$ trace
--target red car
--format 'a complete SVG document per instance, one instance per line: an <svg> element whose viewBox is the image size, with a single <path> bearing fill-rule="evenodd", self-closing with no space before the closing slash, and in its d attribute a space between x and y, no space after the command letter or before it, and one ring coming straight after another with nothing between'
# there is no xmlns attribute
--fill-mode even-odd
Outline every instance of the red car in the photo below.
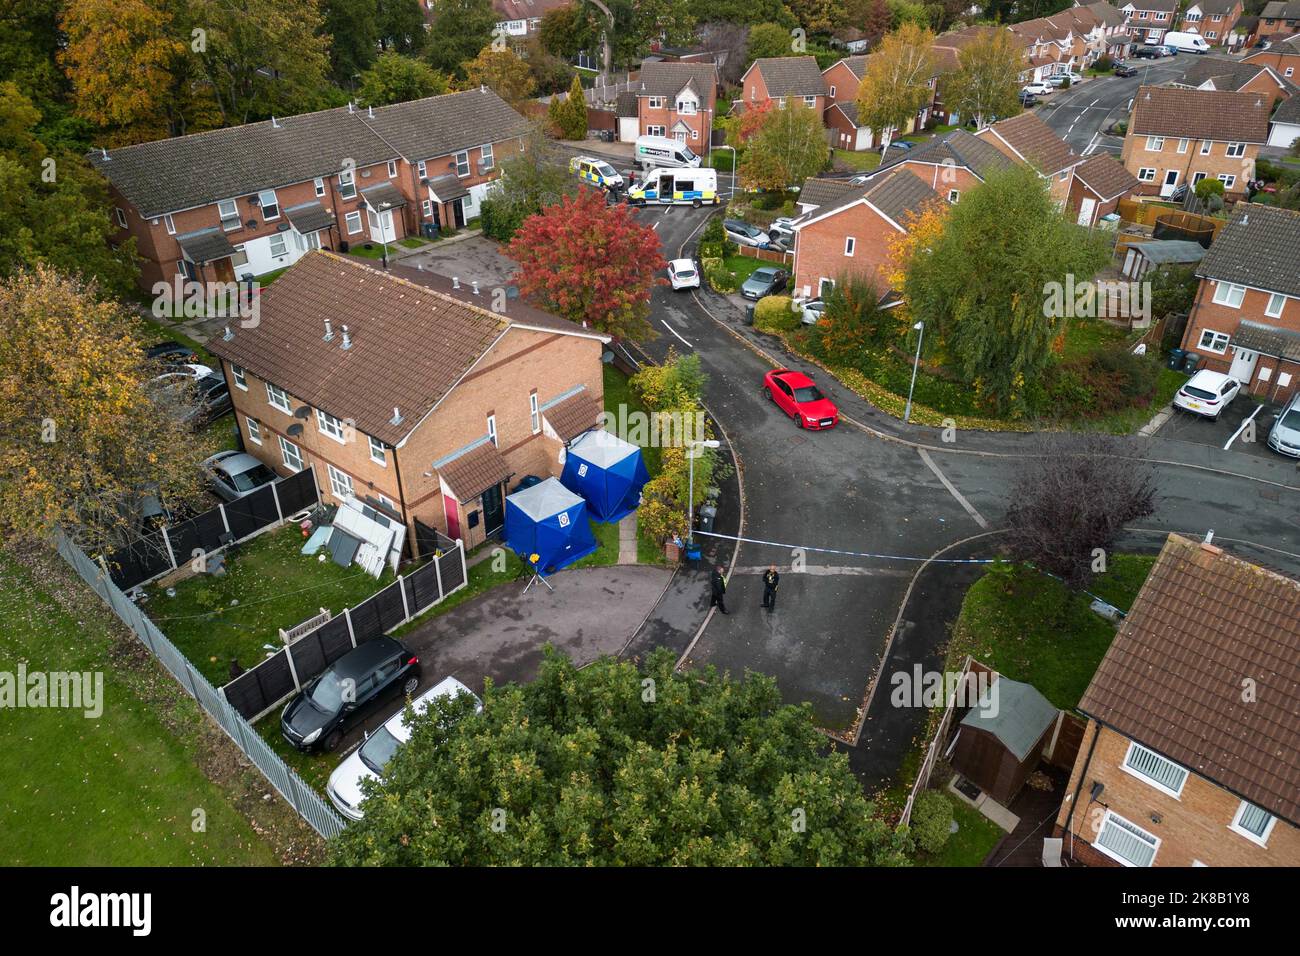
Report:
<svg viewBox="0 0 1300 956"><path fill-rule="evenodd" d="M835 427L838 420L838 408L821 393L811 378L800 372L788 369L774 369L764 376L764 389L768 397L786 414L794 418L798 427L818 430Z"/></svg>

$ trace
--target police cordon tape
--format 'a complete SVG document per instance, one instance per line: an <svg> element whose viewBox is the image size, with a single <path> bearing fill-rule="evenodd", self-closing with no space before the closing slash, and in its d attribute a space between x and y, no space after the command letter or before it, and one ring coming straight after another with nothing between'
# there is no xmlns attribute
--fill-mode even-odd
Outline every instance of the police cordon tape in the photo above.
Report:
<svg viewBox="0 0 1300 956"><path fill-rule="evenodd" d="M793 544L696 530L693 535L703 536L752 544L759 544L795 550L888 560L908 561L922 563L969 564L983 565L996 563L997 559L953 559L918 557L855 551Z"/></svg>

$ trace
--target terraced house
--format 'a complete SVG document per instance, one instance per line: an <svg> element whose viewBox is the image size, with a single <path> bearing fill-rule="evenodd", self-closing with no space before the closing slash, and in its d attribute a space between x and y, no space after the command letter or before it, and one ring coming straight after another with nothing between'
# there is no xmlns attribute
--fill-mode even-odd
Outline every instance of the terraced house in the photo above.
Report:
<svg viewBox="0 0 1300 956"><path fill-rule="evenodd" d="M1300 612L1300 583L1230 555L1213 545L1171 534L1078 706L1089 720L1054 828L1064 856L1077 865L1137 867L1300 866Z"/></svg>
<svg viewBox="0 0 1300 956"><path fill-rule="evenodd" d="M822 79L826 93L823 123L831 132L833 147L853 151L862 151L874 148L878 143L877 132L860 121L856 99L870 60L870 55L856 55L841 59L822 72ZM905 135L923 127L934 117L934 101L932 97L901 132ZM955 69L955 54L935 50L936 70L928 82L933 91L944 68Z"/></svg>
<svg viewBox="0 0 1300 956"><path fill-rule="evenodd" d="M430 528L474 546L502 528L506 487L527 475L559 475L565 443L597 425L603 405L602 350L609 338L511 299L507 315L494 312L487 291L400 265L382 271L360 260L325 251L310 251L263 293L260 321L250 328L231 327L208 344L222 362L245 449L282 475L313 466L323 501L359 497L406 526L416 548L432 539Z"/></svg>
<svg viewBox="0 0 1300 956"><path fill-rule="evenodd" d="M1181 78L1170 85L1202 90L1259 93L1274 101L1291 97L1298 91L1296 85L1267 64L1249 62L1227 57L1207 55L1194 60Z"/></svg>
<svg viewBox="0 0 1300 956"><path fill-rule="evenodd" d="M1300 74L1300 35L1277 38L1269 49L1251 53L1244 58L1244 63L1267 65L1283 78L1295 82Z"/></svg>
<svg viewBox="0 0 1300 956"><path fill-rule="evenodd" d="M1267 142L1272 98L1261 93L1216 91L1170 87L1141 86L1135 96L1128 131L1122 150L1123 165L1141 182L1140 193L1168 198L1181 182L1193 186L1207 176L1223 182L1226 196L1232 200L1246 196L1248 180L1253 179L1259 147Z"/></svg>
<svg viewBox="0 0 1300 956"><path fill-rule="evenodd" d="M1257 35L1262 40L1277 41L1294 34L1300 33L1300 3L1295 0L1270 0L1261 10Z"/></svg>
<svg viewBox="0 0 1300 956"><path fill-rule="evenodd" d="M345 107L91 153L88 159L108 180L119 241L133 235L142 261L141 285L147 290L178 275L197 281L227 281L258 276L287 267L313 249L345 250L360 243L392 243L428 229L457 228L478 215L478 204L497 175L499 162L520 149L529 124L493 91L483 88L373 109Z"/></svg>
<svg viewBox="0 0 1300 956"><path fill-rule="evenodd" d="M1160 44L1163 40L1164 34L1175 28L1175 19L1179 6L1180 0L1132 0L1119 8L1126 18L1126 28L1131 38L1137 43Z"/></svg>
<svg viewBox="0 0 1300 956"><path fill-rule="evenodd" d="M1224 372L1241 382L1251 394L1272 401L1283 401L1300 387L1300 212L1252 203L1238 203L1196 271L1200 281L1182 347L1203 357L1205 367Z"/></svg>

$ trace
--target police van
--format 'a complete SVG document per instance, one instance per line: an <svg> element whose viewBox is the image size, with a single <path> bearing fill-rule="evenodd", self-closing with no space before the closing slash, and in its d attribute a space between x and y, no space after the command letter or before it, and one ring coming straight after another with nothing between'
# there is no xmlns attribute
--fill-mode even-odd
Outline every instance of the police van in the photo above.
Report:
<svg viewBox="0 0 1300 956"><path fill-rule="evenodd" d="M634 182L627 195L627 201L632 205L659 204L690 204L696 207L706 204L719 205L716 170L706 167L695 169L684 168L670 169L657 168L647 172L641 180Z"/></svg>
<svg viewBox="0 0 1300 956"><path fill-rule="evenodd" d="M585 182L607 190L616 190L624 188L624 179L607 161L587 156L580 156L571 159L569 165L570 172Z"/></svg>
<svg viewBox="0 0 1300 956"><path fill-rule="evenodd" d="M642 135L636 139L634 152L636 161L644 169L671 167L700 167L701 159L686 144L675 139L660 136Z"/></svg>

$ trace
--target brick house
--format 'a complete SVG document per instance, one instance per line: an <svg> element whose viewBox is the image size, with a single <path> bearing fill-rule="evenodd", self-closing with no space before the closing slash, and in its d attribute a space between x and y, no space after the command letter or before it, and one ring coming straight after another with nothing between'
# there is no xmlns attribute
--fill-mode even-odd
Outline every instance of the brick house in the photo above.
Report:
<svg viewBox="0 0 1300 956"><path fill-rule="evenodd" d="M872 55L856 55L840 59L821 73L826 92L823 122L831 133L833 147L853 151L864 151L877 147L878 141L875 130L859 121L856 99ZM901 132L905 135L926 127L934 115L935 100L933 95ZM939 78L949 60L955 65L955 60L950 51L937 49L932 52L936 65L935 74L927 81L931 91L937 91Z"/></svg>
<svg viewBox="0 0 1300 956"><path fill-rule="evenodd" d="M1126 18L1126 29L1135 42L1155 45L1162 43L1165 33L1173 30L1180 0L1132 0L1119 8Z"/></svg>
<svg viewBox="0 0 1300 956"><path fill-rule="evenodd" d="M1227 46L1232 32L1243 13L1243 5L1241 0L1194 0L1183 12L1179 28L1181 31L1199 34L1210 44L1216 46Z"/></svg>
<svg viewBox="0 0 1300 956"><path fill-rule="evenodd" d="M88 158L108 181L118 241L134 235L142 262L141 286L147 290L178 275L201 282L236 280L285 268L313 249L342 249L361 242L393 243L418 232L424 224L458 227L477 215L479 202L498 174L498 162L521 149L528 122L491 90L477 89L372 109L350 106L91 153Z"/></svg>
<svg viewBox="0 0 1300 956"><path fill-rule="evenodd" d="M822 115L827 105L827 86L814 56L792 56L773 58L760 58L754 61L741 78L743 109L761 108L768 103L782 109L790 102L799 102Z"/></svg>
<svg viewBox="0 0 1300 956"><path fill-rule="evenodd" d="M1204 357L1203 366L1232 375L1259 398L1280 402L1295 392L1300 381L1300 212L1252 203L1239 203L1196 270L1200 282L1184 336L1183 347Z"/></svg>
<svg viewBox="0 0 1300 956"><path fill-rule="evenodd" d="M1169 87L1141 86L1135 96L1128 131L1122 147L1122 163L1141 181L1141 194L1168 197L1181 181L1192 185L1209 176L1223 181L1228 199L1244 197L1248 180L1253 179L1259 146L1267 142L1272 99L1259 93L1211 91Z"/></svg>
<svg viewBox="0 0 1300 956"><path fill-rule="evenodd" d="M1300 584L1223 552L1220 548L1171 534L1078 706L1089 720L1054 828L1066 858L1087 866L1300 866Z"/></svg>
<svg viewBox="0 0 1300 956"><path fill-rule="evenodd" d="M707 153L711 140L719 82L717 65L709 62L693 62L648 61L642 65L636 97L639 135L654 135L671 137L690 146L695 153Z"/></svg>
<svg viewBox="0 0 1300 956"><path fill-rule="evenodd" d="M991 173L1012 167L1017 162L997 148L962 128L931 139L909 152L902 158L888 165L884 170L905 170L917 176L941 197L952 203L958 202L963 193L981 183Z"/></svg>
<svg viewBox="0 0 1300 956"><path fill-rule="evenodd" d="M974 134L1016 161L1030 164L1048 184L1051 197L1064 209L1070 201L1075 171L1086 159L1078 155L1033 112L1024 112L1015 116L995 123Z"/></svg>
<svg viewBox="0 0 1300 956"><path fill-rule="evenodd" d="M536 37L543 17L551 11L568 7L573 0L492 0L492 7L498 18L496 28L502 36L506 37L517 54L524 54L526 42Z"/></svg>
<svg viewBox="0 0 1300 956"><path fill-rule="evenodd" d="M1257 33L1259 39L1276 41L1293 34L1300 33L1300 3L1295 0L1270 0L1259 13L1260 21Z"/></svg>
<svg viewBox="0 0 1300 956"><path fill-rule="evenodd" d="M1291 80L1284 78L1267 64L1245 62L1232 58L1206 55L1197 57L1181 78L1169 85L1201 90L1258 93L1267 97L1272 101L1289 98L1299 90Z"/></svg>
<svg viewBox="0 0 1300 956"><path fill-rule="evenodd" d="M394 265L386 273L361 260L313 250L262 293L260 320L254 327L233 326L207 345L220 359L234 403L236 421L246 450L283 475L313 465L323 501L338 500L349 494L372 503L406 525L409 541L423 540L420 524L474 546L502 527L506 487L526 475L559 475L561 450L569 440L596 426L603 403L601 351L608 338L512 300L507 315L491 312L489 295L426 272Z"/></svg>
<svg viewBox="0 0 1300 956"><path fill-rule="evenodd" d="M860 187L826 191L824 205L813 206L794 226L795 236L792 294L806 298L818 296L846 275L863 276L876 284L883 297L889 289L888 277L892 241L907 231L909 220L922 212L928 203L941 203L940 196L916 175L900 170L874 177ZM806 189L801 192L801 199L814 197Z"/></svg>
<svg viewBox="0 0 1300 956"><path fill-rule="evenodd" d="M1269 49L1251 53L1242 59L1244 63L1256 64L1269 66L1279 75L1288 81L1299 82L1300 72L1300 36L1293 36L1276 40Z"/></svg>

